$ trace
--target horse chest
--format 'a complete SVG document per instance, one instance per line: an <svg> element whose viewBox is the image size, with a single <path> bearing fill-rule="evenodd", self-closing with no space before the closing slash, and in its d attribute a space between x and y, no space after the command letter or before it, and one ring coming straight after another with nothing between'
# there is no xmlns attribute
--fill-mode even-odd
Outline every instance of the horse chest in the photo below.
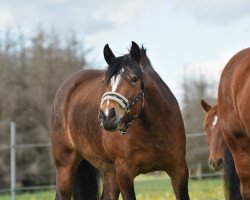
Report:
<svg viewBox="0 0 250 200"><path fill-rule="evenodd" d="M145 173L154 170L160 170L162 163L160 157L164 151L164 147L160 141L156 142L148 141L141 141L137 138L131 138L128 136L120 136L115 134L110 136L110 138L104 138L103 144L105 151L109 159L114 163L118 160L124 160L124 162L128 163L133 166L134 169L139 173Z"/></svg>
<svg viewBox="0 0 250 200"><path fill-rule="evenodd" d="M115 170L114 165L107 157L107 156L103 150L102 151L100 150L97 151L96 149L91 146L85 146L84 151L81 152L82 157L92 164L94 167L102 170L107 171L114 172Z"/></svg>

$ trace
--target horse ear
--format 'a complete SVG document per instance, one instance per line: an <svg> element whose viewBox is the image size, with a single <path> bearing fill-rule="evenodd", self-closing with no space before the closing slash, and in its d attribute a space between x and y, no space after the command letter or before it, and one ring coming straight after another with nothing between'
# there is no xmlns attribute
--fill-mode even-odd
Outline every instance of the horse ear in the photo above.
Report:
<svg viewBox="0 0 250 200"><path fill-rule="evenodd" d="M202 109L206 114L211 108L211 107L205 100L201 99L201 105Z"/></svg>
<svg viewBox="0 0 250 200"><path fill-rule="evenodd" d="M104 57L108 65L110 65L116 58L109 46L107 43L104 47L103 53L104 55Z"/></svg>
<svg viewBox="0 0 250 200"><path fill-rule="evenodd" d="M133 60L134 59L138 64L141 58L141 52L139 46L133 41L132 40L132 45L130 50L130 54Z"/></svg>

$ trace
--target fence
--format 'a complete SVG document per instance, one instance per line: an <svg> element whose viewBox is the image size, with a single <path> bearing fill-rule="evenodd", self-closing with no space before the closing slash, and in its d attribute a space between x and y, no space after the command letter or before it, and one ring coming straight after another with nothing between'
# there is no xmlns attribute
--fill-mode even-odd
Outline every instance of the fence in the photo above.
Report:
<svg viewBox="0 0 250 200"><path fill-rule="evenodd" d="M4 146L0 147L0 151L3 150L9 149L10 151L10 188L6 189L2 189L0 190L0 194L6 193L9 192L11 196L11 200L15 200L16 198L16 192L19 191L31 191L38 190L51 189L55 189L55 185L38 186L22 187L16 187L16 168L17 170L16 161L16 150L20 148L24 148L45 147L51 147L51 143L30 144L16 144L16 126L14 122L11 122L10 127L10 145L8 146Z"/></svg>
<svg viewBox="0 0 250 200"><path fill-rule="evenodd" d="M47 147L51 147L51 143L30 144L16 144L16 126L14 122L11 122L10 127L10 144L11 145L7 146L0 147L0 151L3 150L9 149L10 151L10 188L8 189L1 189L0 191L0 195L3 193L7 193L9 192L11 196L11 200L15 200L16 198L16 192L19 191L31 191L38 190L51 189L55 189L55 185L36 186L22 187L17 187L16 184L16 168L17 170L16 161L16 150L20 148L27 148L42 147L40 148ZM190 176L190 178L199 178L216 176L220 176L222 175L221 171L220 173L202 173L202 167L198 163L197 168L197 173L194 175ZM187 134L187 139L197 137L203 137L207 135L204 133L193 133L191 134Z"/></svg>

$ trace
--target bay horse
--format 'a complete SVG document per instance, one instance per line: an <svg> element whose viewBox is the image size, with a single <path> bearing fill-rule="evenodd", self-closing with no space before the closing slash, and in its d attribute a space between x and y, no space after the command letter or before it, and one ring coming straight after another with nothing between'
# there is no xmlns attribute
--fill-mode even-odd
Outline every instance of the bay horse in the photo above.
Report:
<svg viewBox="0 0 250 200"><path fill-rule="evenodd" d="M250 108L250 47L239 52L232 57L226 65L223 70L221 76L218 91L218 114L220 119L220 123L224 138L226 143L232 154L238 176L240 180L240 185L242 197L245 200L250 200L250 113L248 109Z"/></svg>
<svg viewBox="0 0 250 200"><path fill-rule="evenodd" d="M226 144L221 130L220 123L217 112L218 108L217 104L213 105L214 106L209 105L206 101L202 99L201 104L202 109L205 113L204 124L204 128L207 135L208 142L209 148L209 158L208 162L209 166L212 171L220 171L224 166L224 183L226 200L242 200L240 192L239 181L235 168L234 162L231 154Z"/></svg>
<svg viewBox="0 0 250 200"><path fill-rule="evenodd" d="M170 90L153 68L146 54L146 49L133 42L129 53L118 57L114 55L108 44L104 46L104 57L108 65L107 70L85 70L77 72L66 79L59 88L56 94L52 108L51 133L53 154L56 168L56 199L70 200L73 192L74 199L81 199L94 200L98 198L98 168L103 174L103 189L101 195L101 200L117 200L120 192L124 200L135 200L134 179L139 174L160 170L165 172L170 176L176 199L181 200L188 200L188 170L185 158L185 148L186 140L183 122L178 103L176 99Z"/></svg>

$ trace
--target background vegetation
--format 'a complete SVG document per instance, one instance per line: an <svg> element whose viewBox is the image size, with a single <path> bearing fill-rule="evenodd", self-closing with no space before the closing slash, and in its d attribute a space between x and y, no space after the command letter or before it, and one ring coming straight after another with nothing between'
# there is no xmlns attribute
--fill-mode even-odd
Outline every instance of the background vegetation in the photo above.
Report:
<svg viewBox="0 0 250 200"><path fill-rule="evenodd" d="M204 132L203 123L204 118L204 114L201 108L200 103L201 99L205 99L207 101L212 105L216 103L217 88L217 84L212 77L208 77L200 72L190 71L185 70L181 83L183 93L181 105L183 120L184 118L185 130L187 134L201 133ZM202 173L209 173L210 171L207 164L208 156L209 153L208 150L207 138L203 136L197 137L191 137L187 138L187 143L186 147L187 151L187 160L190 171L192 175L200 172L196 171L202 169Z"/></svg>

